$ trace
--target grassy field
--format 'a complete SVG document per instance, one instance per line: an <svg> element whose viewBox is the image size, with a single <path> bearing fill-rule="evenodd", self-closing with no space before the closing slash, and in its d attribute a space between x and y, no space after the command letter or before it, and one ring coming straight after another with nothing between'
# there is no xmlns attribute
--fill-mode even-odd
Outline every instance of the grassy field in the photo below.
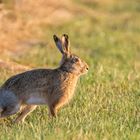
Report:
<svg viewBox="0 0 140 140"><path fill-rule="evenodd" d="M12 120L15 116L0 120L0 140L77 140L140 140L140 17L140 5L138 0L128 1L130 0L125 0L107 5L95 3L84 3L84 0L73 1L83 7L100 13L96 16L91 15L93 14L78 16L70 21L60 25L56 26L49 25L49 27L44 26L39 30L42 30L48 42L46 47L42 46L29 47L27 52L21 55L12 56L10 59L21 64L37 68L38 67L49 67L53 68L57 67L61 56L59 52L54 46L52 36L54 33L60 35L63 33L69 34L71 42L71 50L86 61L90 67L89 73L81 78L78 83L76 93L73 100L59 112L58 117L52 120L49 120L47 107L43 106L38 107L26 120L26 123L22 124L12 124ZM10 71L0 68L0 83L2 84L7 78L15 73L14 71Z"/></svg>

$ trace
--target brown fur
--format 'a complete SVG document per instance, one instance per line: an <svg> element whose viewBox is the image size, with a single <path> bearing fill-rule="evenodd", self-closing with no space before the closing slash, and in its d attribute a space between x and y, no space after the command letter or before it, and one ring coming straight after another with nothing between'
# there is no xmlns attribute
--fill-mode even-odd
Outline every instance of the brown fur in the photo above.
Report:
<svg viewBox="0 0 140 140"><path fill-rule="evenodd" d="M86 73L88 69L88 65L77 56L73 54L70 53L68 44L68 36L63 34L62 39L62 40L55 36L54 37L55 42L58 48L62 54L63 55L60 66L56 69L36 69L29 71L13 76L6 81L1 87L0 92L0 98L4 100L0 101L0 109L2 109L1 113L1 117L6 117L10 115L14 114L19 111L22 105L26 105L26 107L22 110L20 115L19 115L15 121L16 122L23 121L28 114L35 109L37 105L45 104L48 105L51 117L52 116L56 116L57 111L64 105L70 101L70 100L73 96L77 81L80 75ZM13 106L11 110L11 105ZM7 108L9 107L10 109Z"/></svg>

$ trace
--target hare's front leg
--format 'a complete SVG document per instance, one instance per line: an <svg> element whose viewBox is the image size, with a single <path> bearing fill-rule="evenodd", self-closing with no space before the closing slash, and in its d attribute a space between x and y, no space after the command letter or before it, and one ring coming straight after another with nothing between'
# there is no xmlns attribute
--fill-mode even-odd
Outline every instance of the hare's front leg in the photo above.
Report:
<svg viewBox="0 0 140 140"><path fill-rule="evenodd" d="M34 109L38 106L34 105L27 105L21 112L17 118L16 118L14 122L17 123L21 121L21 122L25 122L24 121L27 116L28 114L29 116L29 112L30 113L34 110L36 110Z"/></svg>
<svg viewBox="0 0 140 140"><path fill-rule="evenodd" d="M66 104L66 100L62 98L62 99L55 102L49 106L49 116L56 117L57 113L61 107L65 105Z"/></svg>

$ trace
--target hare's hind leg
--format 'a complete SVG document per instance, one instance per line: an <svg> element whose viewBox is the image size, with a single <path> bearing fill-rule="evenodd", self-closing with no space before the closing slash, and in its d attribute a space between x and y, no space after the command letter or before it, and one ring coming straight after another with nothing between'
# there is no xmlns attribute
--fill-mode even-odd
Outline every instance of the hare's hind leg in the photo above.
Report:
<svg viewBox="0 0 140 140"><path fill-rule="evenodd" d="M3 117L7 117L14 114L18 112L20 108L20 102L16 95L12 92L8 90L3 90L5 89L1 90L0 91L0 103L1 107L0 111L1 109L0 113L1 111L0 115L1 119Z"/></svg>
<svg viewBox="0 0 140 140"><path fill-rule="evenodd" d="M24 121L27 116L28 114L29 116L29 112L30 113L34 110L36 110L34 109L38 106L34 105L27 105L21 112L17 118L16 118L14 122L16 122L17 123L21 121L21 122L25 122Z"/></svg>
<svg viewBox="0 0 140 140"><path fill-rule="evenodd" d="M18 104L14 106L10 106L10 105L4 108L2 112L1 113L1 117L0 115L1 118L6 117L7 117L14 114L18 112L20 108L20 105Z"/></svg>

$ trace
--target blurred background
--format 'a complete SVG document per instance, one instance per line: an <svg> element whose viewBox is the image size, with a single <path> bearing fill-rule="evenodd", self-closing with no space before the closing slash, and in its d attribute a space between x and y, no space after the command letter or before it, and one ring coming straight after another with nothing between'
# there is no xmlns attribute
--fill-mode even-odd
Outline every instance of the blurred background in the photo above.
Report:
<svg viewBox="0 0 140 140"><path fill-rule="evenodd" d="M139 45L140 19L140 7L139 0L135 0L131 1L127 0L58 0L35 0L37 1L29 0L1 0L0 3L0 59L5 61L9 60L14 62L19 61L23 64L33 66L38 65L33 63L32 64L28 61L23 61L28 59L29 55L22 59L20 58L29 53L32 55L34 53L29 51L37 50L33 48L39 47L41 52L41 48L45 48L46 52L46 56L48 54L47 52L53 44L52 35L55 34L61 35L61 34L65 33L69 34L72 44L75 47L71 49L76 49L82 53L82 51L92 58L102 57L112 55L117 59L128 62L135 59L135 63L136 67L140 67L138 60L140 55L139 54L140 50ZM43 62L39 65L45 65L46 61L46 58L43 58ZM49 49L46 48L48 46ZM56 54L58 53L56 50Z"/></svg>
<svg viewBox="0 0 140 140"><path fill-rule="evenodd" d="M90 69L88 74L80 79L76 93L76 96L70 106L68 106L61 111L59 118L51 122L46 119L46 109L42 107L29 116L30 125L18 126L13 126L9 125L9 120L0 120L1 139L25 139L26 136L31 139L44 139L48 136L53 139L76 139L90 139L94 140L101 139L105 140L109 139L128 140L140 140L140 64L140 0L0 0L0 82L1 84L11 75L33 68L43 67L48 68L56 68L62 56L55 46L52 36L56 34L60 36L64 33L68 34L71 42L71 51L81 57L89 64ZM5 128L3 131L3 125Z"/></svg>

